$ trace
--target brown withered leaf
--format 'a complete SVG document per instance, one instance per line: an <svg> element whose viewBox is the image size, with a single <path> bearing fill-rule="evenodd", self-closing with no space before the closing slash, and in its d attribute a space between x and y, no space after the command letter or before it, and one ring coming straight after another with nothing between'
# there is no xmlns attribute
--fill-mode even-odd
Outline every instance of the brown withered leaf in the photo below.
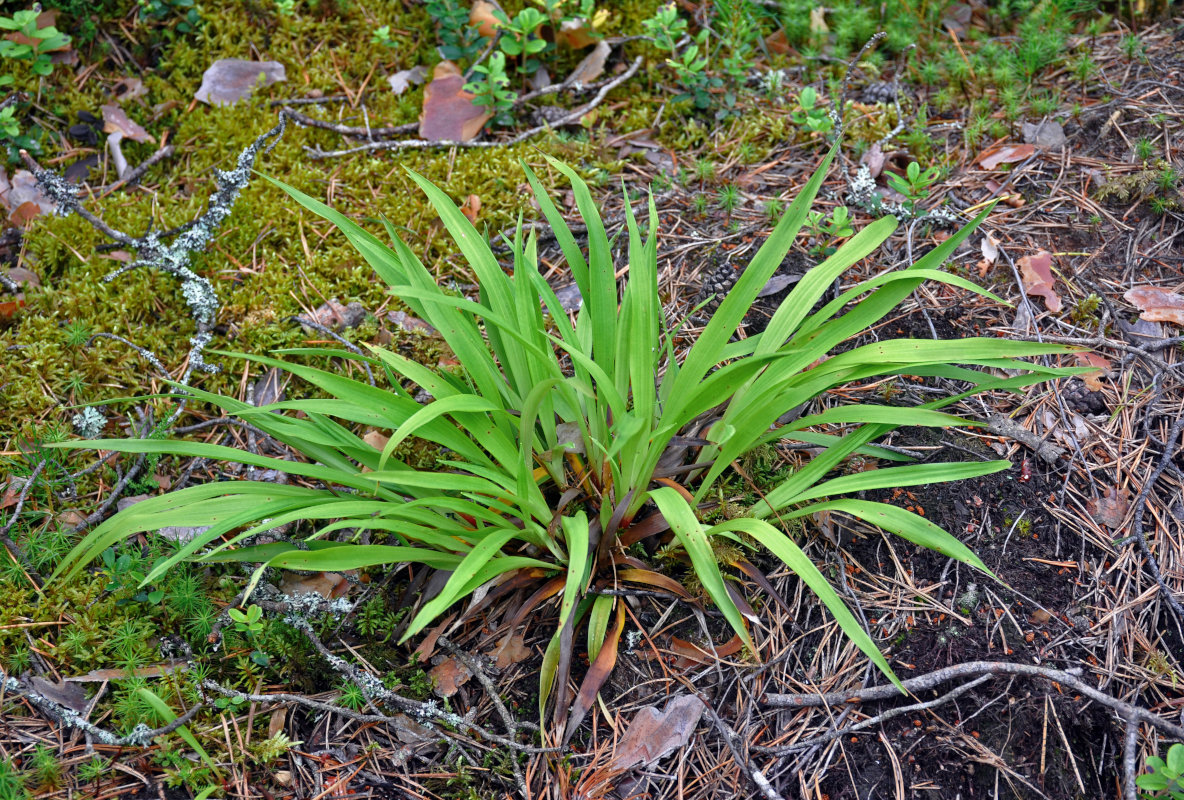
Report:
<svg viewBox="0 0 1184 800"><path fill-rule="evenodd" d="M53 682L34 675L29 680L30 686L36 692L61 706L79 713L85 712L88 702L83 688L75 683L63 682ZM124 670L117 670L122 676Z"/></svg>
<svg viewBox="0 0 1184 800"><path fill-rule="evenodd" d="M574 49L582 49L598 42L600 38L588 21L583 19L567 19L562 21L559 28L554 32L556 41L561 42Z"/></svg>
<svg viewBox="0 0 1184 800"><path fill-rule="evenodd" d="M1140 318L1149 322L1168 322L1178 325L1184 326L1184 296L1159 287L1149 286L1137 286L1126 292L1123 297L1142 312Z"/></svg>
<svg viewBox="0 0 1184 800"><path fill-rule="evenodd" d="M1109 487L1101 498L1086 501L1086 510L1098 521L1110 528L1116 530L1122 527L1129 508L1130 500L1130 492L1127 488Z"/></svg>
<svg viewBox="0 0 1184 800"><path fill-rule="evenodd" d="M1098 371L1084 374L1079 376L1089 390L1094 391L1101 391L1104 386L1102 379L1111 371L1112 367L1110 360L1096 353L1076 353L1075 358L1081 366L1098 367Z"/></svg>
<svg viewBox="0 0 1184 800"><path fill-rule="evenodd" d="M340 597L348 593L350 585L343 574L337 573L322 572L304 576L289 572L285 572L281 580L280 589L285 595L294 596L309 593L314 593L328 599Z"/></svg>
<svg viewBox="0 0 1184 800"><path fill-rule="evenodd" d="M619 742L614 756L607 769L621 771L637 766L649 766L665 756L687 745L703 713L704 706L697 696L684 695L670 699L662 711L652 706L640 709L629 724Z"/></svg>
<svg viewBox="0 0 1184 800"><path fill-rule="evenodd" d="M113 95L119 103L140 97L147 94L147 90L140 78L136 77L124 77L119 80L113 85L111 90Z"/></svg>
<svg viewBox="0 0 1184 800"><path fill-rule="evenodd" d="M278 82L286 81L286 72L284 66L278 62L257 62L238 59L221 59L216 61L203 73L201 86L195 94L195 99L213 106L230 105L249 96L260 82L264 87Z"/></svg>
<svg viewBox="0 0 1184 800"><path fill-rule="evenodd" d="M470 194L459 208L464 215L472 224L476 225L481 211L482 202L479 196L475 194Z"/></svg>
<svg viewBox="0 0 1184 800"><path fill-rule="evenodd" d="M283 401L285 395L283 385L283 378L284 372L278 368L271 367L254 383L253 405L260 407Z"/></svg>
<svg viewBox="0 0 1184 800"><path fill-rule="evenodd" d="M592 83L603 74L606 61L612 49L605 41L600 41L581 61L568 77L568 81L574 84L586 85Z"/></svg>
<svg viewBox="0 0 1184 800"><path fill-rule="evenodd" d="M1034 255L1021 257L1017 262L1020 268L1025 291L1030 295L1043 296L1047 308L1050 312L1057 313L1062 309L1062 302L1054 287L1055 279L1052 273L1052 256L1049 252L1042 250Z"/></svg>
<svg viewBox="0 0 1184 800"><path fill-rule="evenodd" d="M473 103L475 95L463 90L465 81L458 67L450 61L440 61L434 69L432 81L425 87L423 105L420 121L419 134L422 139L433 141L466 141L477 136L490 116L486 109Z"/></svg>
<svg viewBox="0 0 1184 800"><path fill-rule="evenodd" d="M131 669L115 668L96 669L82 675L65 677L65 681L73 683L86 682L99 682L139 678L154 678L164 676L176 671L186 670L188 666L186 662L166 662L164 663Z"/></svg>
<svg viewBox="0 0 1184 800"><path fill-rule="evenodd" d="M1000 164L1007 163L1014 163L1023 160L1035 154L1035 146L1031 144L998 144L988 148L978 155L975 161L981 165L984 169L993 170Z"/></svg>
<svg viewBox="0 0 1184 800"><path fill-rule="evenodd" d="M448 657L443 659L428 672L434 683L433 691L438 697L445 698L450 697L458 691L460 687L472 677L472 672L458 659L454 657Z"/></svg>
<svg viewBox="0 0 1184 800"><path fill-rule="evenodd" d="M495 665L499 670L503 670L514 664L523 660L529 656L531 652L525 645L523 635L515 634L506 637L499 641L497 647L489 654L495 659Z"/></svg>

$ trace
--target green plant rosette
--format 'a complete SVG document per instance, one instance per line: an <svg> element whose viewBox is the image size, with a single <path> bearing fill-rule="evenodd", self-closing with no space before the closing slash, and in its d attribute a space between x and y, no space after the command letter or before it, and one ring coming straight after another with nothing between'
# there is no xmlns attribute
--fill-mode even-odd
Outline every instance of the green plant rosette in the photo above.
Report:
<svg viewBox="0 0 1184 800"><path fill-rule="evenodd" d="M146 439L67 442L62 447L199 457L285 471L309 485L235 480L196 486L144 500L100 524L58 566L54 579L69 578L114 544L135 534L172 526L208 528L143 578L148 585L181 560L258 562L249 589L268 567L332 572L406 563L451 573L441 592L421 602L401 638L408 641L480 587L511 578L539 583L535 603L558 597L558 620L543 662L540 710L555 686L564 709L577 623L598 663L620 632L613 598L593 593L625 568L636 579L678 592L678 584L625 550L644 534L665 536L703 593L690 602L713 602L754 658L760 653L730 592L731 566L719 554L763 547L796 573L822 600L842 629L893 683L900 684L875 643L787 531L784 522L825 511L853 516L990 574L969 547L925 518L891 505L846 497L864 491L970 478L1006 469L1010 462L910 463L874 442L900 426L976 425L939 409L967 396L991 390L1016 390L1082 369L1047 367L1024 358L1071 352L1063 346L989 338L877 341L831 355L835 348L871 328L927 279L999 299L940 267L987 212L906 269L882 272L813 311L843 272L875 251L897 226L894 218L874 220L804 276L760 335L735 339L741 320L796 238L836 152L833 147L692 345L679 356L679 332L666 329L657 278L657 214L651 197L644 231L628 205L623 259L618 263L589 188L571 167L550 159L549 166L569 178L588 239L585 252L532 170L522 165L583 299L571 318L539 271L535 233L514 237L512 271L504 269L485 240L441 189L413 172L481 286L476 300L448 294L388 223L387 243L323 203L275 180L299 204L335 224L396 296L442 335L461 365L458 371L435 370L377 346L366 356L326 348L282 351L288 358L240 355L262 367L282 368L316 387L325 396L256 406L188 387L184 392L256 427L306 457L297 463L207 443ZM742 516L711 526L702 521L702 507L734 460L757 446L779 440L817 446L814 458L772 487ZM914 408L861 404L826 407L831 388L902 374L958 381L961 391ZM385 388L290 358L297 356L363 361L385 378ZM395 454L410 437L440 453L436 469L414 469ZM301 543L246 544L255 535L297 521L311 531ZM897 466L836 476L848 456L871 454ZM381 543L361 545L332 540L342 531L369 532ZM364 429L390 432L386 446L376 447L358 435ZM777 420L800 405L812 411L783 426ZM416 402L417 387L431 395L429 403ZM617 280L619 264L628 264L628 280Z"/></svg>

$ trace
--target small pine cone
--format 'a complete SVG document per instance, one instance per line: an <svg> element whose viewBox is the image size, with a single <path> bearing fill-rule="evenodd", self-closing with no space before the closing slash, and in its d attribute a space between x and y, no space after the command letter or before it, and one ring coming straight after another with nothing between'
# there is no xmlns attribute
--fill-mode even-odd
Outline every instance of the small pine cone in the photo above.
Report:
<svg viewBox="0 0 1184 800"><path fill-rule="evenodd" d="M1108 412L1108 408L1104 396L1101 392L1089 390L1081 380L1071 380L1061 393L1062 400L1067 408L1080 414L1104 414Z"/></svg>
<svg viewBox="0 0 1184 800"><path fill-rule="evenodd" d="M897 99L899 92L896 84L888 82L877 82L869 85L864 88L861 95L861 101L867 104L883 103L888 104L893 102Z"/></svg>
<svg viewBox="0 0 1184 800"><path fill-rule="evenodd" d="M702 285L695 301L695 306L711 298L704 308L705 311L714 311L739 278L741 271L734 268L730 262L724 261L704 276Z"/></svg>

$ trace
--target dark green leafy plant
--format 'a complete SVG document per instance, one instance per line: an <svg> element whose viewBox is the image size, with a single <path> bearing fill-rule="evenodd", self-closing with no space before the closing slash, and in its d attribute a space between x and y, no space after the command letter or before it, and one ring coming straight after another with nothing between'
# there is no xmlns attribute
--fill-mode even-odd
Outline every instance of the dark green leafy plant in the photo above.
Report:
<svg viewBox="0 0 1184 800"><path fill-rule="evenodd" d="M1145 764L1151 771L1136 778L1136 784L1141 791L1140 795L1143 800L1184 800L1184 744L1177 743L1168 748L1166 760L1157 756L1148 757Z"/></svg>
<svg viewBox="0 0 1184 800"><path fill-rule="evenodd" d="M463 89L474 94L473 104L487 107L491 115L490 123L498 125L512 125L514 121L512 111L517 94L507 88L510 81L505 69L505 54L499 50L490 54L486 62L473 67L474 73L481 75L482 79L468 82Z"/></svg>
<svg viewBox="0 0 1184 800"><path fill-rule="evenodd" d="M71 38L60 32L53 26L39 27L37 22L40 11L39 6L32 9L16 11L11 17L0 16L0 30L12 31L20 36L21 40L15 40L7 38L0 39L0 59L18 61L27 63L30 71L36 75L44 77L52 74L54 66L49 52L63 48L70 43ZM15 79L11 74L0 75L0 87L14 83ZM32 44L22 40L30 40Z"/></svg>
<svg viewBox="0 0 1184 800"><path fill-rule="evenodd" d="M916 214L918 204L929 196L931 187L936 183L942 173L938 166L932 166L922 171L919 162L909 162L904 176L894 173L886 173L888 185L892 189L905 197L904 207L912 214Z"/></svg>
<svg viewBox="0 0 1184 800"><path fill-rule="evenodd" d="M469 61L480 52L486 40L470 22L470 9L456 0L429 0L425 4L426 9L438 27L438 36L441 43L438 49L443 58L455 61Z"/></svg>
<svg viewBox="0 0 1184 800"><path fill-rule="evenodd" d="M477 300L449 295L389 224L390 246L314 198L278 182L298 203L335 224L398 298L440 332L461 365L459 373L437 371L378 346L366 357L339 350L297 349L285 353L364 361L384 374L389 389L289 360L243 355L257 364L282 368L316 386L326 398L288 400L261 407L191 388L188 393L250 423L308 457L309 463L280 460L207 443L140 439L62 443L61 447L168 453L232 461L304 476L323 488L242 480L196 486L140 502L90 531L50 579L69 578L119 540L168 525L210 526L145 576L149 584L182 560L260 563L245 591L248 597L267 568L338 571L403 562L450 573L441 591L417 607L401 640L416 636L450 607L496 577L511 573L540 584L534 604L558 597L558 620L541 667L540 710L555 691L556 723L562 727L571 707L569 680L577 624L586 627L590 658L614 656L625 610L612 596L590 592L628 568L630 579L672 590L679 585L628 552L642 537L670 533L667 553L688 571L755 658L760 654L727 587L726 572L758 544L786 564L820 597L844 631L893 682L888 663L828 582L780 525L824 511L853 516L984 571L986 567L963 543L922 517L895 506L841 497L856 492L961 479L1007 469L1008 461L914 464L829 477L850 456L859 453L898 463L902 457L872 443L899 426L975 425L938 409L987 389L1014 390L1083 369L1052 369L1018 358L1072 351L1062 346L987 338L877 341L827 357L836 347L876 324L926 279L994 297L970 282L937 269L988 212L906 269L877 275L812 311L842 273L876 249L898 225L894 217L873 221L802 278L759 335L733 341L738 324L792 246L835 155L833 147L687 352L676 357L676 335L665 329L657 281L657 214L651 199L645 231L627 210L623 259L616 261L593 195L573 169L553 160L550 166L569 178L588 239L586 255L534 173L524 165L536 201L555 235L584 301L573 322L539 271L535 235L513 239L513 274L506 273L481 235L442 190L412 172L481 285ZM809 443L822 450L739 517L707 526L698 513L731 463L756 446L780 440ZM902 374L960 381L965 390L913 409L863 404L828 408L815 404L835 386ZM441 449L436 469L414 469L395 456L400 444L412 437ZM239 546L258 533L298 520L315 527L302 542ZM390 543L361 545L332 541L334 532L367 530ZM385 446L374 447L357 434L367 428L391 432ZM813 412L778 427L786 409L815 403ZM629 279L619 286L615 266L628 260ZM414 399L421 389L433 398L424 405Z"/></svg>

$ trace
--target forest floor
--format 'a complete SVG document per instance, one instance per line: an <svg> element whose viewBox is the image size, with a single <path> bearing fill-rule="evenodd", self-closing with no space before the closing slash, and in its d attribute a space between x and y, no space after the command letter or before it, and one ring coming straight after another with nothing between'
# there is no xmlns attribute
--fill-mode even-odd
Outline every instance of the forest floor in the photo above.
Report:
<svg viewBox="0 0 1184 800"><path fill-rule="evenodd" d="M418 142L423 87L396 94L387 79L438 60L429 12L417 4L300 3L291 17L259 2L207 7L193 33L180 32L186 4L104 3L90 18L63 10L56 23L75 45L47 79L22 75L9 106L20 109L21 133L8 136L12 161L0 175L0 797L1120 798L1184 730L1184 20L1171 7L1069 20L1063 50L1031 78L1018 98L986 75L995 59L1025 45L1021 24L1008 28L994 3L924 11L940 23L919 35L920 53L865 61L850 72L847 137L815 208L821 211L745 319L742 336L758 332L804 271L845 236L835 208L847 209L856 230L882 213L858 203L856 177L862 164L886 201L918 204L881 249L843 274L840 289L916 261L954 229L925 213L939 207L963 222L1000 201L945 268L988 288L1006 305L947 284L922 285L890 318L846 346L881 339L990 336L1081 346L1061 363L1100 371L1027 391L967 398L948 410L981 425L945 430L900 428L882 442L924 461L1011 459L1013 467L987 477L870 493L867 499L891 501L954 532L998 578L836 514L794 530L804 550L841 591L912 696L880 696L883 679L799 579L772 558L738 574L760 660L735 647L719 614L672 592L626 588L628 615L616 663L577 735L560 751L538 730L538 675L559 607L503 585L426 636L396 645L427 576L405 570L285 576L281 591L310 590L351 603L351 612L301 632L270 612L259 634L226 615L247 576L227 565L183 565L158 585L140 588L140 578L173 544L157 535L140 536L67 583L47 577L83 533L116 509L181 485L238 477L224 465L51 452L39 446L72 435L84 404L98 404L105 436L146 435L170 414L169 400L129 399L168 390L163 378L187 378L202 350L176 276L145 268L101 281L133 259L126 242L201 215L221 170L289 109L294 115L273 151L260 155L255 169L297 187L377 231L382 216L402 232L426 265L464 294L474 287L461 258L401 167L411 167L439 185L492 237L538 209L524 205L523 158L573 215L574 202L542 155L573 163L594 186L610 236L624 231L625 205L652 190L659 221L658 273L667 318L693 341L711 308L697 308L713 289L731 285L830 146L799 99L802 87L838 88L852 52L805 47L791 23L795 3L763 16L741 81L677 103L678 83L655 48L637 41L655 4L610 5L604 73L513 107L514 123L444 147ZM296 382L212 352L265 353L283 347L384 344L428 364L447 366L441 342L388 293L330 225L293 209L277 188L256 178L192 268L219 290L207 359L226 368L194 385L261 405L260 396L306 396ZM203 73L219 57L281 62L287 77L235 105L207 106L194 99ZM18 151L73 178L83 206L130 239L113 241L79 215L59 216L37 193ZM737 465L726 507L802 464L811 453L784 447L750 454ZM935 381L903 379L854 385L832 399L917 405L949 387ZM257 449L253 437L195 403L170 432ZM120 176L105 139L115 111L140 122L154 141L123 140L129 168L149 161L141 175ZM558 243L540 227L544 276L563 298L571 282ZM886 174L934 166L932 185L894 193ZM361 693L366 674L407 701L382 710ZM694 33L720 15L720 3L680 6ZM581 62L583 52L556 52L553 81ZM149 743L128 741L138 725L165 726ZM425 702L462 717L465 724L437 724ZM812 44L842 40L824 27L806 26Z"/></svg>

